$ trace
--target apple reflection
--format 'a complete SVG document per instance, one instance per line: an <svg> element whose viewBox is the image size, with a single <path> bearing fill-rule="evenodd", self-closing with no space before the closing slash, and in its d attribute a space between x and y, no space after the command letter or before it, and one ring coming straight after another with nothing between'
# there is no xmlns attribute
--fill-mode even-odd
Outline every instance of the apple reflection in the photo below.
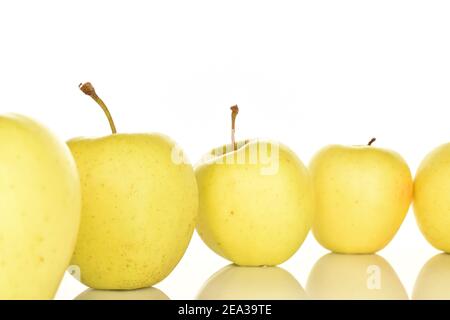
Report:
<svg viewBox="0 0 450 320"><path fill-rule="evenodd" d="M228 300L232 299L241 300L275 300L279 299L294 300L306 299L307 295L300 284L290 273L283 269L278 267L242 267L234 265L230 265L223 268L210 277L204 285L197 297L200 300Z"/></svg>
<svg viewBox="0 0 450 320"><path fill-rule="evenodd" d="M378 255L347 255L330 253L320 258L314 266L309 276L307 284L306 291L311 299L368 299L403 300L408 298L407 294L400 280L394 270L386 260Z"/></svg>
<svg viewBox="0 0 450 320"><path fill-rule="evenodd" d="M104 290L88 289L83 292L73 300L171 300L168 296L160 290L151 286L150 288L147 288L135 290Z"/></svg>
<svg viewBox="0 0 450 320"><path fill-rule="evenodd" d="M417 278L414 288L412 298L418 300L450 300L450 254L442 253L432 257L422 268Z"/></svg>

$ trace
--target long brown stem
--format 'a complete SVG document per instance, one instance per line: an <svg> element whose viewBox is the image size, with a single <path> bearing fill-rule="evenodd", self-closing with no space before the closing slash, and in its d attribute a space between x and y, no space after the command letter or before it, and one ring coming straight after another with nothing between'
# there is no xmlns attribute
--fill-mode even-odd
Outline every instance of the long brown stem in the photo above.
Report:
<svg viewBox="0 0 450 320"><path fill-rule="evenodd" d="M368 143L368 146L371 146L376 140L376 138L372 138Z"/></svg>
<svg viewBox="0 0 450 320"><path fill-rule="evenodd" d="M81 84L79 86L80 90L84 93L92 98L103 110L109 122L112 133L114 134L117 132L116 129L113 119L106 105L102 100L102 99L98 97L93 86L90 82L85 82L87 83Z"/></svg>
<svg viewBox="0 0 450 320"><path fill-rule="evenodd" d="M239 112L239 109L237 105L234 105L230 108L232 112L231 117L232 121L231 128L231 139L232 145L234 150L237 150L237 145L235 141L235 124L236 118Z"/></svg>

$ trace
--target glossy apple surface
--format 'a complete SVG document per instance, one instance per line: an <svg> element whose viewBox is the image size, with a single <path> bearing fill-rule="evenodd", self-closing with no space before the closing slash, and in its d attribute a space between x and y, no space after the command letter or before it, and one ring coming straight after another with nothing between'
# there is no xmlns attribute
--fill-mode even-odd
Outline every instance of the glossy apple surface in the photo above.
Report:
<svg viewBox="0 0 450 320"><path fill-rule="evenodd" d="M214 150L208 159L195 168L199 189L199 218L197 229L200 236L211 249L223 257L241 266L277 265L289 259L298 249L303 242L310 228L314 211L313 189L307 169L293 152L285 146L270 142L254 140L239 143L236 150L225 147Z"/></svg>

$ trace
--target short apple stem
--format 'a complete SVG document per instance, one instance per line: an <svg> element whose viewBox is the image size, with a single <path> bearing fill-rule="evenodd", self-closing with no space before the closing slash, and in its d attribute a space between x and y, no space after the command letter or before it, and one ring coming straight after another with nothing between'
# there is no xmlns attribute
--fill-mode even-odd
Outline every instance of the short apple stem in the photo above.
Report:
<svg viewBox="0 0 450 320"><path fill-rule="evenodd" d="M376 140L376 138L372 138L368 143L368 146L371 146Z"/></svg>
<svg viewBox="0 0 450 320"><path fill-rule="evenodd" d="M80 90L84 93L92 98L103 110L109 122L112 133L114 134L117 132L116 129L113 119L106 105L102 100L102 99L98 97L93 86L90 82L85 82L87 83L81 84L79 86Z"/></svg>
<svg viewBox="0 0 450 320"><path fill-rule="evenodd" d="M235 141L235 124L236 118L239 112L239 109L237 105L234 105L230 108L232 112L231 116L232 122L231 129L231 139L232 145L234 150L237 150L237 145Z"/></svg>

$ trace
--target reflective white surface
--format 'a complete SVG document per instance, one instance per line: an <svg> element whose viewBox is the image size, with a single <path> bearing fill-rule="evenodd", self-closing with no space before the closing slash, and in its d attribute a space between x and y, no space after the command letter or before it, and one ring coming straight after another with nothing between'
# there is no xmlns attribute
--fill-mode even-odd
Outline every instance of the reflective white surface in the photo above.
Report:
<svg viewBox="0 0 450 320"><path fill-rule="evenodd" d="M408 295L396 273L389 263L379 255L346 255L329 253L322 257L317 261L309 275L307 285L307 292L312 299L392 299L401 300L408 299Z"/></svg>
<svg viewBox="0 0 450 320"><path fill-rule="evenodd" d="M169 297L165 293L158 289L153 287L151 288L146 288L142 289L125 291L119 290L100 290L88 289L83 292L77 296L74 300L169 300Z"/></svg>
<svg viewBox="0 0 450 320"><path fill-rule="evenodd" d="M229 265L221 269L210 277L205 283L197 296L198 300L220 300L237 299L235 300L279 299L294 300L307 299L307 294L298 281L287 271L279 267L241 267L233 265Z"/></svg>
<svg viewBox="0 0 450 320"><path fill-rule="evenodd" d="M419 233L411 211L405 222L390 245L375 255L345 255L333 254L320 247L310 234L301 248L290 260L278 267L248 268L235 266L210 251L195 234L187 253L172 274L149 291L145 290L136 292L130 291L90 291L67 273L57 295L56 299L70 299L88 297L104 299L134 299L138 298L149 299L157 293L156 288L172 299L412 299L450 299L450 255L440 253L434 249L418 234L413 238L410 234Z"/></svg>
<svg viewBox="0 0 450 320"><path fill-rule="evenodd" d="M416 281L412 296L413 299L435 299L450 300L450 255L441 253L431 258L423 267Z"/></svg>

